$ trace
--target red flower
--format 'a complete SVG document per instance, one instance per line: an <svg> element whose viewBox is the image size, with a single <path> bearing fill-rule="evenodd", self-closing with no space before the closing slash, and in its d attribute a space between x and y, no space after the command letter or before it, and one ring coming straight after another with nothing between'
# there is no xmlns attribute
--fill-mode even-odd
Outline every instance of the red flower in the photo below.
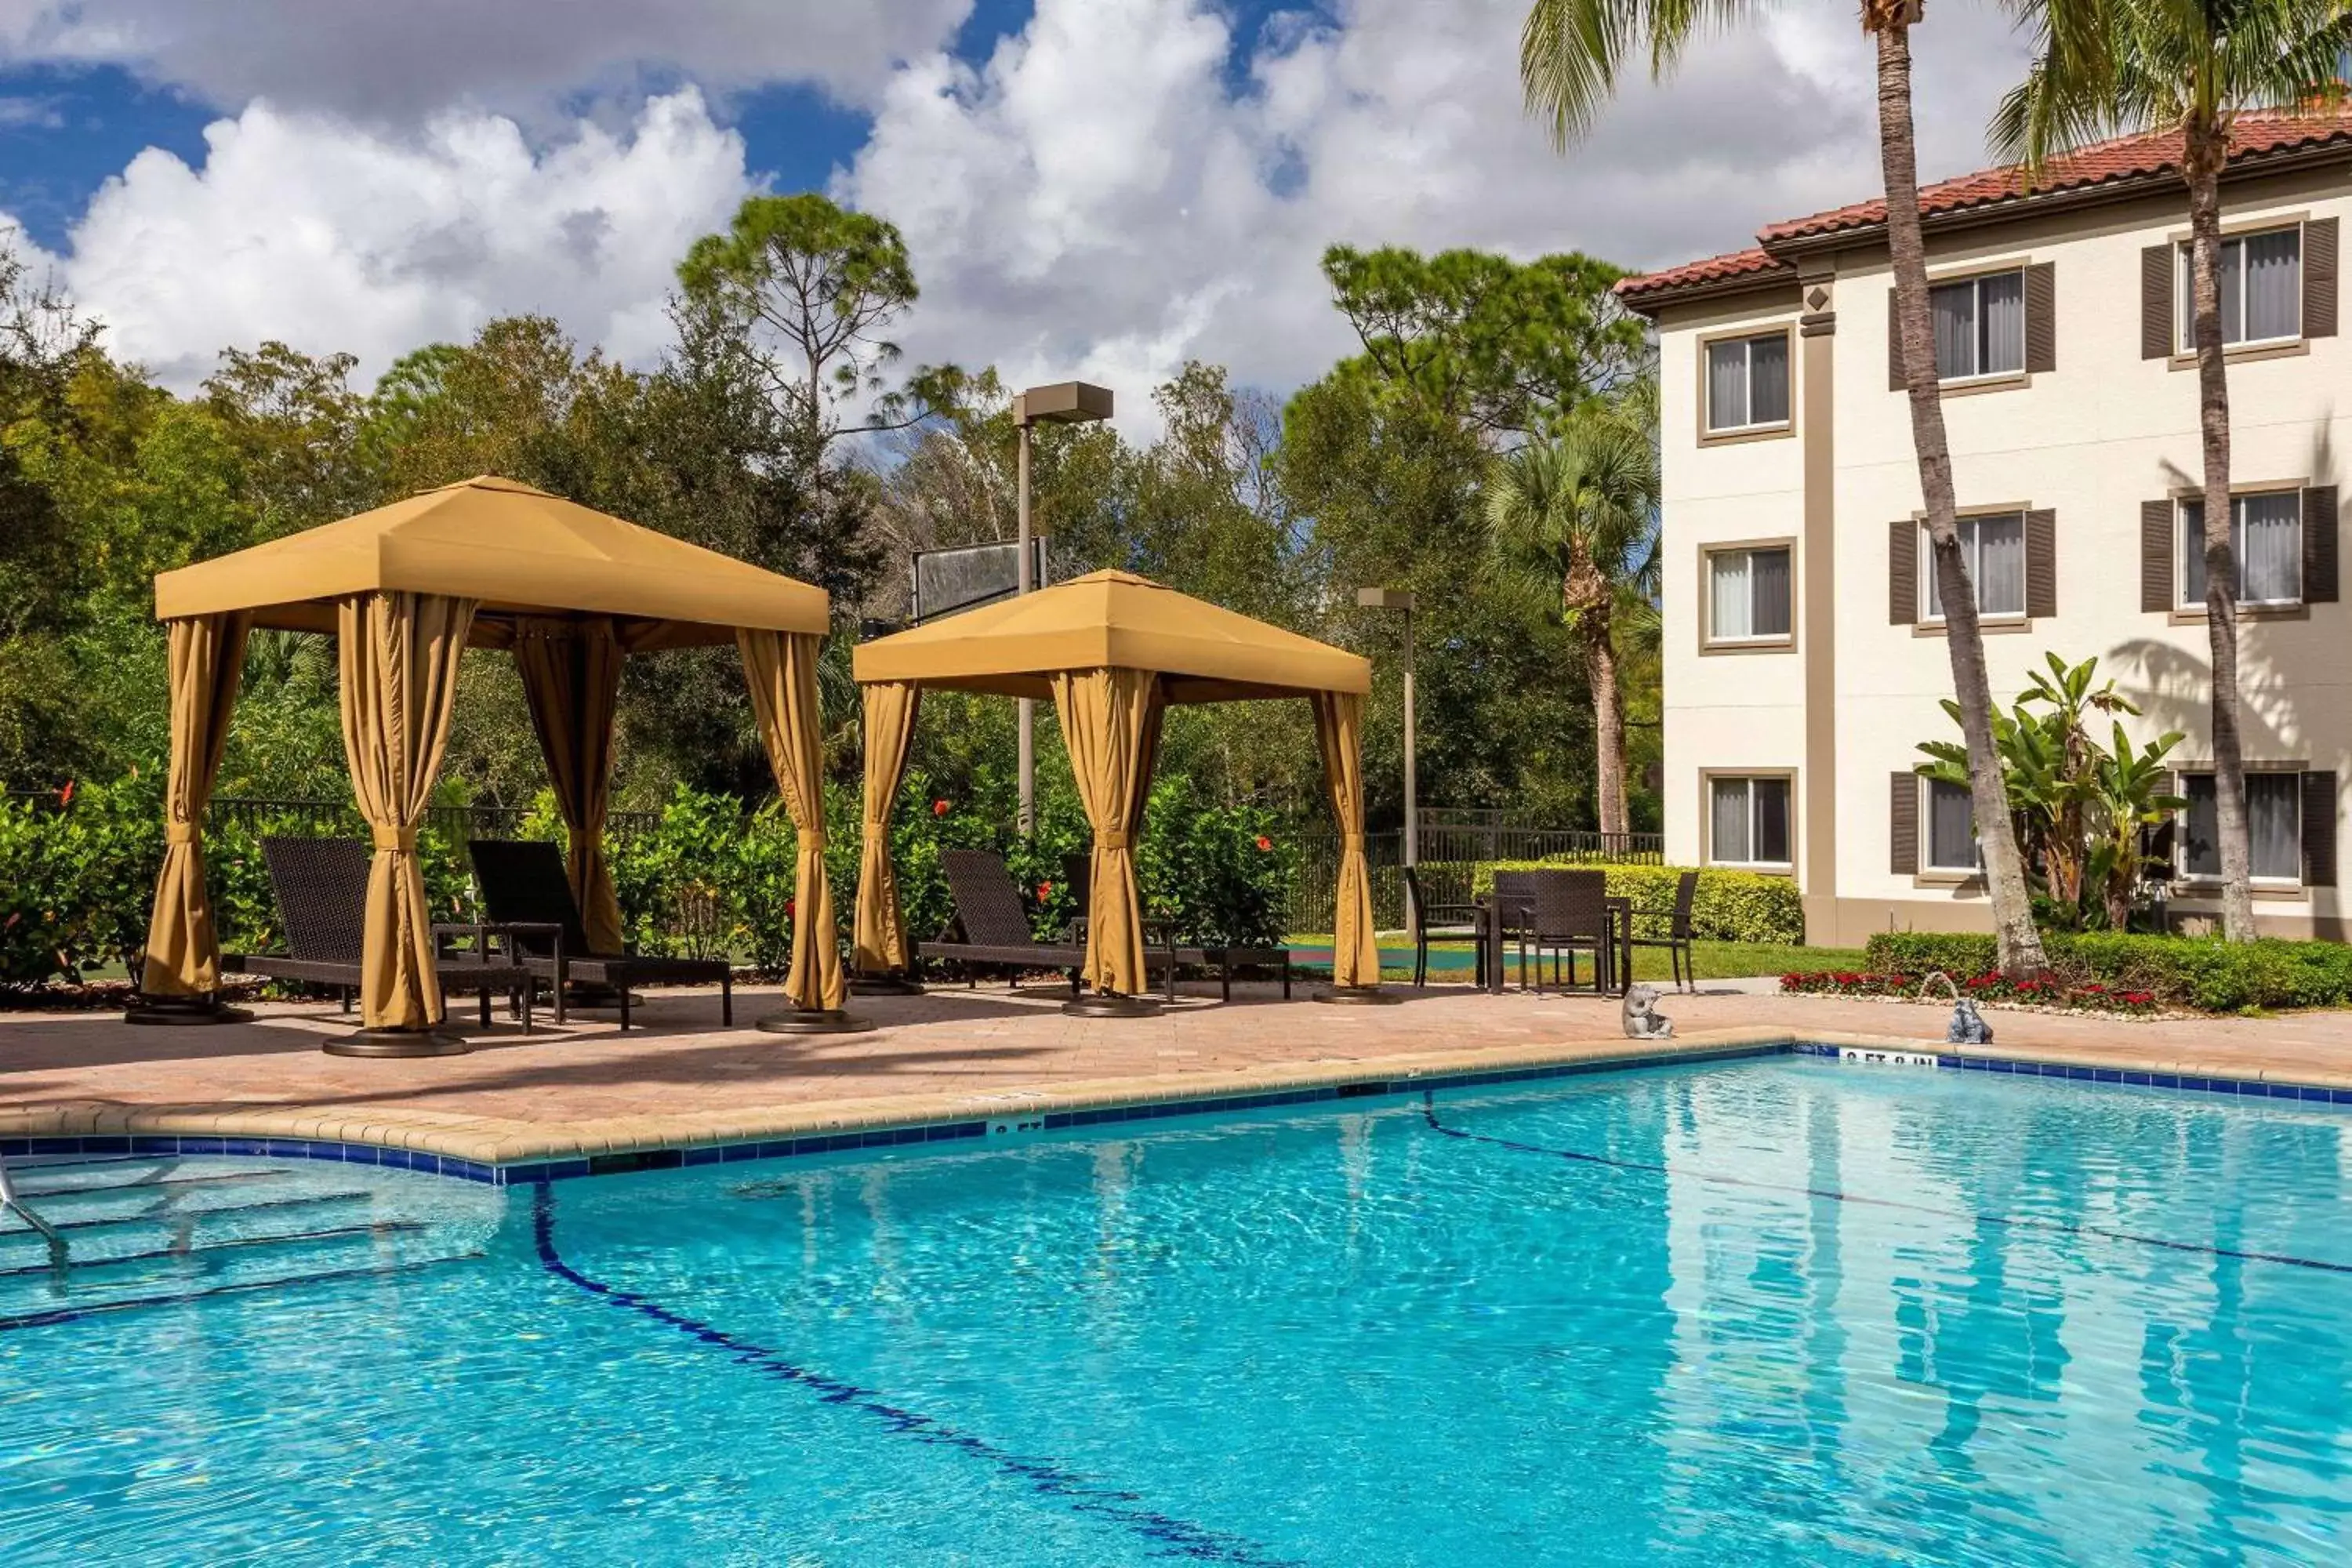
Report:
<svg viewBox="0 0 2352 1568"><path fill-rule="evenodd" d="M950 803L944 799L936 799L932 804L932 807L935 816L943 816L950 811Z"/></svg>
<svg viewBox="0 0 2352 1568"><path fill-rule="evenodd" d="M1261 835L1255 838L1255 847L1261 852L1270 851L1273 846L1270 837Z"/></svg>
<svg viewBox="0 0 2352 1568"><path fill-rule="evenodd" d="M68 780L58 794L60 805L69 804L73 797L75 791L75 782Z"/></svg>
<svg viewBox="0 0 2352 1568"><path fill-rule="evenodd" d="M1037 885L1036 895L1041 902L1050 900L1053 894L1053 884L1049 881L1042 881Z"/></svg>
<svg viewBox="0 0 2352 1568"><path fill-rule="evenodd" d="M796 900L789 897L784 903L784 912L788 920L795 918L796 914Z"/></svg>

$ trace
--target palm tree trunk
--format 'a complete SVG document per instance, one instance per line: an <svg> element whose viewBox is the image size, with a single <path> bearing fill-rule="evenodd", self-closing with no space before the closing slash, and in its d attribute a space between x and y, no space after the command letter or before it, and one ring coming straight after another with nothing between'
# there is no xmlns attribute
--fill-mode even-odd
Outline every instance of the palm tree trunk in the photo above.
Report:
<svg viewBox="0 0 2352 1568"><path fill-rule="evenodd" d="M1601 615L1584 634L1595 720L1596 751L1596 803L1600 831L1604 835L1622 835L1630 831L1626 805L1623 710L1618 688L1616 659L1606 615Z"/></svg>
<svg viewBox="0 0 2352 1568"><path fill-rule="evenodd" d="M2251 942L2255 934L2251 888L2251 846L2240 716L2237 625L2238 585L2231 536L2230 418L2219 296L2221 245L2220 177L2226 156L2225 132L2204 115L2195 115L2186 128L2184 159L2190 202L2192 339L2198 360L2202 471L2203 550L2210 662L2210 713L2224 937L2231 942Z"/></svg>
<svg viewBox="0 0 2352 1568"><path fill-rule="evenodd" d="M1887 225L1900 340L1916 450L1957 699L1969 755L1974 820L1986 866L2000 972L2013 979L2037 977L2048 968L2032 911L1994 737L1991 699L1975 595L1959 552L1953 474L1936 371L1918 199L1910 78L1909 25L1896 9L1882 20L1865 9L1876 26L1879 117Z"/></svg>

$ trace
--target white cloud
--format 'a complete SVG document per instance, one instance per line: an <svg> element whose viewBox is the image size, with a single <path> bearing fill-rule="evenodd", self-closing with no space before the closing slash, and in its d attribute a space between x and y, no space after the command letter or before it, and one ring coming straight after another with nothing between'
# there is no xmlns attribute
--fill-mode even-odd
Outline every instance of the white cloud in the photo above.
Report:
<svg viewBox="0 0 2352 1568"><path fill-rule="evenodd" d="M940 55L909 64L883 95L871 138L835 191L906 230L926 299L907 336L912 355L1001 364L1014 380L1086 374L1125 390L1124 408L1149 421L1144 388L1192 355L1226 362L1244 380L1283 388L1312 376L1350 346L1316 268L1327 243L1492 247L1524 256L1575 247L1636 267L1670 262L1746 245L1759 225L1868 195L1878 189L1871 48L1845 4L1814 0L1763 28L1707 40L1664 88L1632 84L1583 145L1558 156L1520 108L1516 44L1526 0L1339 0L1327 17L1293 14L1238 41L1213 0L1040 0L1032 24L976 68ZM2018 68L1999 19L1949 12L1918 35L1920 138L1929 175L1978 165L1990 97Z"/></svg>
<svg viewBox="0 0 2352 1568"><path fill-rule="evenodd" d="M675 265L695 237L723 226L750 186L740 137L715 124L697 91L649 100L625 137L583 123L559 143L535 150L512 121L477 112L445 111L415 137L394 138L257 103L205 129L208 153L201 171L152 148L101 189L75 229L60 276L79 303L106 321L116 352L146 363L169 384L186 387L210 371L220 348L279 337L308 352L352 351L368 376L426 341L463 339L493 315L528 311L553 315L576 335L637 362L656 355L668 330L663 309Z"/></svg>
<svg viewBox="0 0 2352 1568"><path fill-rule="evenodd" d="M896 62L940 46L966 18L972 0L0 0L0 68L14 64L117 65L234 110L254 99L375 119L412 120L453 104L471 103L530 114L561 95L631 86L640 71L677 72L718 91L779 80L814 83L850 101L862 101L883 84Z"/></svg>

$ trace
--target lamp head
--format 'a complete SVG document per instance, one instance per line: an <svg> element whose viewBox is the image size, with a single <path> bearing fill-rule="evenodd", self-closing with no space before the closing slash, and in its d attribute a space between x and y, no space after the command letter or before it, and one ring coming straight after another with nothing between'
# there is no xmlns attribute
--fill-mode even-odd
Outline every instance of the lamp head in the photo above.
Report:
<svg viewBox="0 0 2352 1568"><path fill-rule="evenodd" d="M1013 407L1016 427L1041 423L1073 424L1109 419L1113 412L1113 395L1109 389L1076 381L1029 388L1016 396Z"/></svg>

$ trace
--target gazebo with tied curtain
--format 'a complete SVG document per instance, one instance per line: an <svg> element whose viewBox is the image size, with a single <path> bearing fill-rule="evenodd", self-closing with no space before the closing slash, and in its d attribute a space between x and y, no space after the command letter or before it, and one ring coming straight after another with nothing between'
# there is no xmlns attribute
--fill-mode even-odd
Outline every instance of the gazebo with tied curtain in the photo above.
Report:
<svg viewBox="0 0 2352 1568"><path fill-rule="evenodd" d="M732 643L740 650L760 729L797 838L796 908L785 1023L840 1022L845 987L823 859L822 760L816 667L831 609L824 591L499 478L485 475L156 578L157 616L169 629L172 753L166 793L166 854L156 893L134 1022L217 1022L221 957L205 886L201 826L221 761L249 631L257 627L332 633L339 642L342 731L357 806L372 830L359 1035L326 1046L341 1054L424 1055L464 1047L446 1034L415 839L446 752L461 654L467 646L508 649L515 658L570 841L568 873L594 952L619 952L623 931L604 843L622 659L633 653Z"/></svg>
<svg viewBox="0 0 2352 1568"><path fill-rule="evenodd" d="M1146 991L1143 931L1132 847L1141 826L1165 707L1183 703L1303 698L1313 703L1328 795L1343 842L1335 923L1332 1000L1381 1000L1365 843L1360 734L1371 669L1364 658L1224 609L1125 572L1103 571L866 643L855 650L865 717L864 840L856 911L855 963L862 974L908 971L909 949L888 851L888 826L924 689L933 687L1053 700L1093 837L1085 980L1114 1006Z"/></svg>

